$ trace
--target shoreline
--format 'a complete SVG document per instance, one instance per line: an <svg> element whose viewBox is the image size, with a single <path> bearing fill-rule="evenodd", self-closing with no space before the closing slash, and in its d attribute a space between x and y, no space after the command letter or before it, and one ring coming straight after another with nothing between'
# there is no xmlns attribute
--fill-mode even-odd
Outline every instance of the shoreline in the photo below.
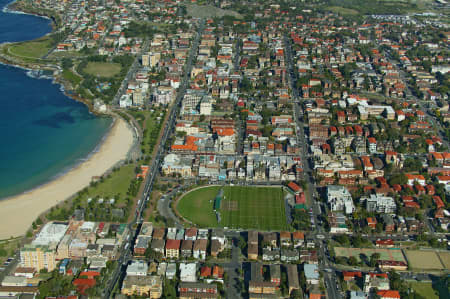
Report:
<svg viewBox="0 0 450 299"><path fill-rule="evenodd" d="M43 185L19 195L0 200L0 239L5 239L24 235L36 218L54 206L66 200L90 184L93 176L101 176L117 164L126 159L129 151L132 147L134 142L134 135L127 124L123 119L116 117L113 125L103 143L96 152L84 161L75 166L66 173L54 179Z"/></svg>
<svg viewBox="0 0 450 299"><path fill-rule="evenodd" d="M87 155L51 178L46 182L33 188L16 195L0 199L0 240L24 235L36 219L51 208L68 199L84 188L90 185L93 176L102 176L127 158L135 143L134 133L127 122L113 113L100 113L94 110L93 104L89 101L71 93L72 89L70 83L62 79L60 67L52 64L21 61L10 56L0 53L0 63L27 71L48 69L54 72L51 76L52 83L60 85L62 93L71 99L85 104L88 108L89 112L100 117L108 116L113 118L113 122L107 132L99 141L93 150ZM16 6L17 0L12 0L1 9L8 13L26 14L51 20L52 24L52 30L43 36L51 34L57 29L55 19L46 15L18 10ZM2 48L8 41L0 44Z"/></svg>
<svg viewBox="0 0 450 299"><path fill-rule="evenodd" d="M106 132L101 138L100 140L95 146L87 155L82 158L77 159L74 163L63 168L59 172L54 175L50 177L44 182L29 189L20 192L16 194L4 197L0 197L0 202L16 198L30 193L46 186L46 185L51 183L66 175L79 167L84 163L90 160L94 155L100 151L102 147L108 139L113 129L116 124L118 117L112 117L112 121L109 127Z"/></svg>

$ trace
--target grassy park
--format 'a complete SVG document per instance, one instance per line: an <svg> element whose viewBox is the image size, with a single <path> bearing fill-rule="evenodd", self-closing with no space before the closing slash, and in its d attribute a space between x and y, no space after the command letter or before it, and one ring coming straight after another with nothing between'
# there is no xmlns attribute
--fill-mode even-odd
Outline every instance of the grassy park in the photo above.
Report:
<svg viewBox="0 0 450 299"><path fill-rule="evenodd" d="M72 71L68 69L64 69L62 73L63 78L71 83L73 86L77 86L81 81L83 79Z"/></svg>
<svg viewBox="0 0 450 299"><path fill-rule="evenodd" d="M188 193L181 198L177 206L178 212L184 217L190 221L200 226L212 227L217 226L224 227L248 229L273 230L283 230L287 229L284 203L283 196L283 190L279 187L248 187L228 186L223 188L224 192L219 211L222 220L219 224L214 210L214 200L218 193L221 187L214 186L198 189Z"/></svg>
<svg viewBox="0 0 450 299"><path fill-rule="evenodd" d="M71 201L67 201L63 204L52 208L46 216L47 220L62 220L73 214L73 210L81 208L85 210L87 219L99 221L108 221L113 219L111 212L114 209L123 209L125 217L133 203L133 200L138 193L140 186L140 181L136 180L135 168L137 164L127 164L114 170L109 174L90 184L90 186L80 191L76 197ZM103 198L103 203L99 200ZM109 201L114 198L114 202Z"/></svg>
<svg viewBox="0 0 450 299"><path fill-rule="evenodd" d="M32 59L40 58L49 52L52 46L53 40L48 37L44 37L39 39L31 41L15 43L10 45L8 48L8 54L9 54L23 58L34 58Z"/></svg>
<svg viewBox="0 0 450 299"><path fill-rule="evenodd" d="M85 68L84 71L89 74L99 77L103 77L108 78L113 77L118 74L119 74L121 69L121 65L119 63L101 62L89 62Z"/></svg>
<svg viewBox="0 0 450 299"><path fill-rule="evenodd" d="M446 267L441 263L441 260L436 251L426 250L428 251L422 250L406 250L405 252L408 262L409 266L414 269L429 270L441 270Z"/></svg>
<svg viewBox="0 0 450 299"><path fill-rule="evenodd" d="M177 205L177 212L185 218L201 227L217 227L218 224L215 213L213 210L214 203L214 199L221 188L217 186L212 187L207 187L198 189L190 192L184 195L179 201Z"/></svg>
<svg viewBox="0 0 450 299"><path fill-rule="evenodd" d="M425 298L432 299L438 299L439 297L439 295L437 291L433 289L432 284L431 282L425 283L427 282L414 282L409 284L411 285L411 286L414 291L415 292L419 294Z"/></svg>
<svg viewBox="0 0 450 299"><path fill-rule="evenodd" d="M385 260L398 261L405 262L405 259L401 249L393 249L371 248L355 248L335 247L334 250L337 257L346 257L348 258L352 256L356 258L359 262L361 259L361 255L365 255L365 256L370 258L372 254L376 253L380 254L380 259Z"/></svg>

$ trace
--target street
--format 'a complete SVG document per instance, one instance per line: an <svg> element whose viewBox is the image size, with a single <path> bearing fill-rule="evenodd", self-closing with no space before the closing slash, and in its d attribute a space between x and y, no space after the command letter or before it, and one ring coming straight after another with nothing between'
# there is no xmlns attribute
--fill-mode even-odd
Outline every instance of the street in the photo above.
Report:
<svg viewBox="0 0 450 299"><path fill-rule="evenodd" d="M141 223L142 221L142 214L145 209L147 201L152 190L154 180L158 172L165 151L165 147L169 134L173 131L175 124L176 116L189 83L190 75L192 68L193 57L196 55L200 39L205 26L205 21L201 19L195 40L193 42L186 64L184 76L169 118L167 123L163 128L164 132L160 142L155 149L157 153L150 168L151 169L150 173L146 176L144 191L137 205L134 220L128 224L129 232L129 238L127 242L124 242L120 251L121 254L118 260L120 265L113 274L111 279L103 294L103 298L110 298L110 297L115 285L121 281L125 274L126 266L131 260L134 244L140 229L140 225L136 225L133 229L134 224ZM128 80L133 74L130 69L125 80Z"/></svg>

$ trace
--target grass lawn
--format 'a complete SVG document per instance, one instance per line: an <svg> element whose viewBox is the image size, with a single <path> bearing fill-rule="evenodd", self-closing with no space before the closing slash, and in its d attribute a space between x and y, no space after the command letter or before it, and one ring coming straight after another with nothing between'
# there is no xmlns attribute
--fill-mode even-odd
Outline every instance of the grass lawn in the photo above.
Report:
<svg viewBox="0 0 450 299"><path fill-rule="evenodd" d="M127 196L127 192L130 185L131 180L135 178L135 164L128 164L130 165L125 165L115 172L111 173L110 177L106 177L102 182L99 181L96 185L88 188L88 194L83 194L83 199L94 198L98 196L106 200L111 198L115 198L118 205Z"/></svg>
<svg viewBox="0 0 450 299"><path fill-rule="evenodd" d="M20 243L22 240L21 236L20 238L9 239L0 241L0 266L10 257L14 255L14 251L19 248Z"/></svg>
<svg viewBox="0 0 450 299"><path fill-rule="evenodd" d="M201 227L215 227L219 226L217 222L216 216L214 210L213 212L214 199L221 187L215 186L213 187L207 187L196 190L188 193L182 197L179 201L177 205L177 211L185 218Z"/></svg>
<svg viewBox="0 0 450 299"><path fill-rule="evenodd" d="M92 75L99 77L103 77L107 78L112 77L118 74L120 74L119 73L121 69L121 65L117 63L103 62L89 62L84 70L86 72Z"/></svg>
<svg viewBox="0 0 450 299"><path fill-rule="evenodd" d="M76 51L64 51L60 52L53 52L47 57L51 59L58 58L76 58L83 55L80 52Z"/></svg>
<svg viewBox="0 0 450 299"><path fill-rule="evenodd" d="M16 56L28 58L39 58L46 54L50 50L52 43L51 39L47 37L43 37L43 38L31 41L11 44L8 49L8 53Z"/></svg>
<svg viewBox="0 0 450 299"><path fill-rule="evenodd" d="M414 269L440 270L445 269L441 262L436 252L437 251L414 250L405 250L406 258L407 256L409 266Z"/></svg>
<svg viewBox="0 0 450 299"><path fill-rule="evenodd" d="M367 257L370 258L373 253L380 253L380 259L384 260L405 261L402 250L398 249L393 249L371 248L355 248L335 247L334 250L337 257L349 257L353 256L359 261L361 260L359 255L363 254Z"/></svg>
<svg viewBox="0 0 450 299"><path fill-rule="evenodd" d="M62 73L63 78L68 81L74 86L76 86L81 82L82 78L79 76L75 74L75 73L68 69L64 69Z"/></svg>
<svg viewBox="0 0 450 299"><path fill-rule="evenodd" d="M332 6L328 8L328 9L333 12L344 15L356 15L360 13L356 10L342 7L336 6Z"/></svg>
<svg viewBox="0 0 450 299"><path fill-rule="evenodd" d="M221 202L220 215L221 213L221 223L217 222L216 216L213 210L214 200L221 187L214 186L196 190L186 194L179 202L177 208L178 212L184 217L194 223L203 227L224 227L248 229L273 230L287 230L283 193L282 188L260 187L246 187L230 186L224 187L224 197Z"/></svg>
<svg viewBox="0 0 450 299"><path fill-rule="evenodd" d="M412 282L411 285L415 292L419 294L428 299L438 299L439 297L438 292L432 288L432 283Z"/></svg>
<svg viewBox="0 0 450 299"><path fill-rule="evenodd" d="M221 208L222 226L227 227L248 229L275 230L286 230L287 228L282 188L276 187L225 187L224 198L221 204Z"/></svg>
<svg viewBox="0 0 450 299"><path fill-rule="evenodd" d="M161 129L160 125L163 121L165 115L161 109L157 109L153 112L146 110L129 110L128 113L134 117L139 124L143 130L143 139L141 145L144 155L151 156L153 152L155 146ZM160 120L158 121L157 117L160 117ZM163 115L159 114L163 113Z"/></svg>

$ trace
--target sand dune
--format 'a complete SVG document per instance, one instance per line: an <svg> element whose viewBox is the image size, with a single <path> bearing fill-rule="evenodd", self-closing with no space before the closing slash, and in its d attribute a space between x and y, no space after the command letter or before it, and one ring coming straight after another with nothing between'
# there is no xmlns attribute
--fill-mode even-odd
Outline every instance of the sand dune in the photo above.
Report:
<svg viewBox="0 0 450 299"><path fill-rule="evenodd" d="M117 119L114 124L98 152L94 153L87 161L81 164L64 175L32 191L4 200L0 200L0 239L5 239L10 237L24 235L35 219L43 212L74 194L85 187L90 183L92 176L100 176L113 166L119 161L126 158L127 154L133 143L133 133L127 125L122 119Z"/></svg>

